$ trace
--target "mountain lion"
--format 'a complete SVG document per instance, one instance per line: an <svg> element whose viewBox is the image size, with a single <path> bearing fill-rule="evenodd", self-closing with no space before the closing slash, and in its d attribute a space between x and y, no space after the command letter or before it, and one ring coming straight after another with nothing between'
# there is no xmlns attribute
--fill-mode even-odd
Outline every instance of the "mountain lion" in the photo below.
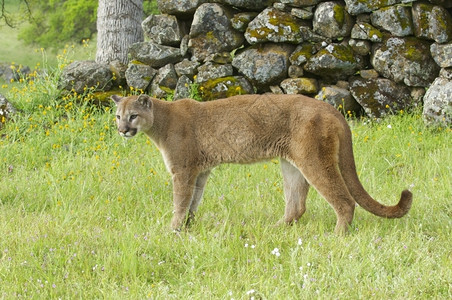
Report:
<svg viewBox="0 0 452 300"><path fill-rule="evenodd" d="M202 103L189 99L167 102L144 95L126 97L112 96L117 106L116 118L119 134L127 138L133 137L139 132L144 132L156 145L161 151L166 167L172 176L173 186L174 215L170 226L175 230L180 230L184 222L191 222L200 203L205 185L212 168L222 163L250 163L280 157L286 205L284 219L287 224L297 221L305 211L305 201L311 184L329 203L334 208L337 218L335 232L341 234L346 232L353 219L355 202L368 211L378 216L388 218L400 218L409 211L412 200L412 193L406 189L402 192L399 204L392 206L385 206L376 201L365 191L357 175L353 153L351 132L345 119L335 108L324 102L300 95L287 95L265 94L263 95L244 95Z"/></svg>

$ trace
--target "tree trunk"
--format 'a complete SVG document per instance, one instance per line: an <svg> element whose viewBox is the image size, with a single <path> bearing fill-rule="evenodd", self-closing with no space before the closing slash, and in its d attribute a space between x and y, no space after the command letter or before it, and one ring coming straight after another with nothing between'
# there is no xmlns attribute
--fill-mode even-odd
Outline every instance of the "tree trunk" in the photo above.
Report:
<svg viewBox="0 0 452 300"><path fill-rule="evenodd" d="M134 43L143 41L143 34L141 25L143 12L143 0L99 0L97 15L97 31L98 29L97 43L96 62L101 63L108 63L117 60L125 64L128 64L128 47Z"/></svg>

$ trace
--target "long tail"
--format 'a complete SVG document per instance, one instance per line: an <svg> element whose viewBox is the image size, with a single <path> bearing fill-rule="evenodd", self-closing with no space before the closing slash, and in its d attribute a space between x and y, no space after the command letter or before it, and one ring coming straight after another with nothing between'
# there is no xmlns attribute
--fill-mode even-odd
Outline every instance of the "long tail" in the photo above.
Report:
<svg viewBox="0 0 452 300"><path fill-rule="evenodd" d="M367 192L362 185L357 174L355 165L351 140L351 133L349 139L350 143L346 142L345 145L341 145L340 159L340 163L339 163L342 175L346 183L350 193L358 204L366 210L377 216L388 218L400 218L407 214L411 207L412 201L412 193L407 190L402 191L399 202L393 206L386 206L373 199Z"/></svg>
<svg viewBox="0 0 452 300"><path fill-rule="evenodd" d="M359 205L368 211L378 216L386 218L400 218L407 214L411 207L412 199L412 193L407 190L403 190L400 199L397 205L391 206L386 206L378 202L368 195L368 193L364 191L366 195L360 192L355 195L352 191L351 193Z"/></svg>

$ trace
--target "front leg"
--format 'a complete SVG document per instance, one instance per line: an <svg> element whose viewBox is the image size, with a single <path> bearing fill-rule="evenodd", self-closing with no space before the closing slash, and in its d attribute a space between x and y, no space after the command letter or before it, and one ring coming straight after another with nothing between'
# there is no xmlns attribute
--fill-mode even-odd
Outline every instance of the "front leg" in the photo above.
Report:
<svg viewBox="0 0 452 300"><path fill-rule="evenodd" d="M181 172L176 172L173 176L173 195L174 211L174 215L171 222L171 228L174 230L179 231L181 228L187 216L187 211L191 204L197 176L198 174L192 171L185 170Z"/></svg>

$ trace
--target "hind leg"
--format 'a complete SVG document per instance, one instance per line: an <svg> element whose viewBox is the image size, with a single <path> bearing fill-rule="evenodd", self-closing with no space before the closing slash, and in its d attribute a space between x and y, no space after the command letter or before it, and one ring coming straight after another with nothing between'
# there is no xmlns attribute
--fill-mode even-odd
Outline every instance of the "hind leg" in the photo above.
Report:
<svg viewBox="0 0 452 300"><path fill-rule="evenodd" d="M285 209L284 222L290 224L297 221L304 213L306 210L306 199L309 189L309 185L299 169L294 166L286 160L281 158L281 168L283 176L285 197L286 205Z"/></svg>
<svg viewBox="0 0 452 300"><path fill-rule="evenodd" d="M338 164L324 164L320 163L326 160L318 160L319 164L306 163L302 166L300 166L300 170L309 182L327 201L333 208L337 217L337 221L335 231L338 234L345 234L348 230L348 228L351 224L353 219L355 206L355 201L348 190L337 165Z"/></svg>
<svg viewBox="0 0 452 300"><path fill-rule="evenodd" d="M189 210L189 213L188 218L186 224L187 226L192 222L194 221L196 211L201 201L206 183L209 175L210 174L210 170L204 172L199 174L196 180L196 181L192 198Z"/></svg>
<svg viewBox="0 0 452 300"><path fill-rule="evenodd" d="M353 219L355 206L355 202L347 188L340 172L337 168L333 167L326 168L322 167L317 167L313 170L305 171L308 179L314 187L327 201L333 208L336 214L337 220L335 229L335 233L340 234L345 234L348 230L348 228L351 224Z"/></svg>

